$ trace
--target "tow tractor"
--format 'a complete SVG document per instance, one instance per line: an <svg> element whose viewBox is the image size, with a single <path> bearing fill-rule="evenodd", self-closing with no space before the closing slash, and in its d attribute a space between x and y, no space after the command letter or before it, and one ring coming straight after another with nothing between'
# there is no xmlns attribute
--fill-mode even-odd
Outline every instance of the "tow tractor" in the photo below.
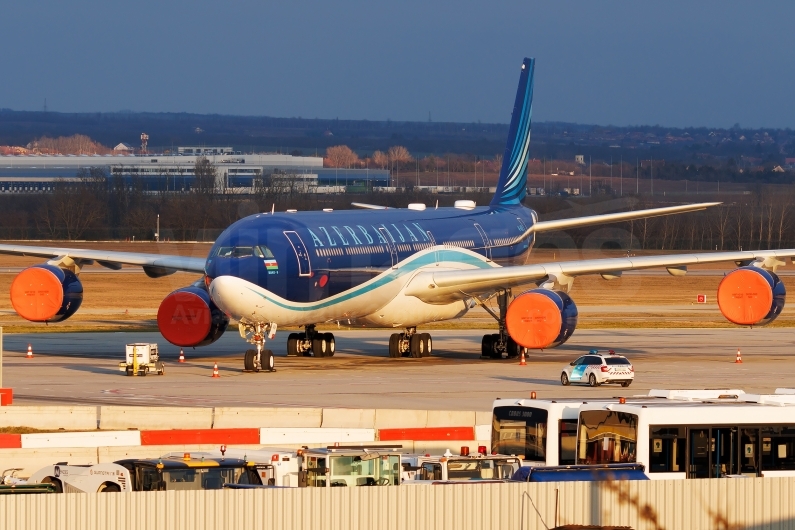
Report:
<svg viewBox="0 0 795 530"><path fill-rule="evenodd" d="M235 458L215 458L185 453L180 457L170 456L154 459L127 459L114 462L83 466L64 463L48 466L36 472L28 479L29 483L52 484L57 492L73 493L191 490L210 490L221 489L225 483L244 484L262 484L254 463Z"/></svg>
<svg viewBox="0 0 795 530"><path fill-rule="evenodd" d="M164 375L165 371L165 363L159 360L158 345L153 343L135 343L126 345L126 357L125 361L119 363L119 370L126 373L127 376L145 376L150 372L154 372L158 375Z"/></svg>
<svg viewBox="0 0 795 530"><path fill-rule="evenodd" d="M469 446L463 446L458 456L453 455L448 448L443 456L419 455L404 455L403 460L404 484L411 485L456 483L477 481L482 482L507 482L520 467L522 462L520 458L513 456L493 454L488 456L486 446L479 446L477 455L470 455Z"/></svg>
<svg viewBox="0 0 795 530"><path fill-rule="evenodd" d="M299 452L293 449L263 448L258 450L229 448L222 444L219 451L196 452L192 453L192 457L219 458L229 457L242 459L254 467L255 471L259 476L259 482L254 482L254 486L260 483L264 486L297 487L300 462ZM241 487L242 483L228 483L224 486L230 488ZM169 453L166 457L178 458L181 453Z"/></svg>

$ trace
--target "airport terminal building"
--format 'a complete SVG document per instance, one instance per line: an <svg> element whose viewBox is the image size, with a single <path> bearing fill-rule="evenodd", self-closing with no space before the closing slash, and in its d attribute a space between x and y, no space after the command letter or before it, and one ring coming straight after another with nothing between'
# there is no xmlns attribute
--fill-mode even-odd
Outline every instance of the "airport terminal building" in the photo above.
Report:
<svg viewBox="0 0 795 530"><path fill-rule="evenodd" d="M271 187L298 192L337 193L372 190L389 186L389 172L385 170L323 168L323 158L273 154L242 154L229 147L179 147L174 154L129 155L125 154L101 155L44 155L0 156L0 193L43 193L52 192L56 184L64 181L77 183L80 172L89 168L103 168L111 178L121 177L125 185L142 187L147 192L172 192L177 193L190 191L195 179L194 170L198 158L205 156L216 168L216 188L239 194L255 193L260 187Z"/></svg>

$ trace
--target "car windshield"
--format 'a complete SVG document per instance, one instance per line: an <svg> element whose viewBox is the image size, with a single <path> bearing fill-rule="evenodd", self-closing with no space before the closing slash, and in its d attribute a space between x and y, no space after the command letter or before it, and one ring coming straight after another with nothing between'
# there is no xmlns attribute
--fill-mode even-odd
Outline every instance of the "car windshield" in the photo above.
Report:
<svg viewBox="0 0 795 530"><path fill-rule="evenodd" d="M325 487L327 478L331 487L379 486L384 485L398 485L400 478L400 454L378 455L373 454L365 456L332 456L327 459L323 458L309 457L307 461L308 485L315 487ZM325 467L327 461L330 467Z"/></svg>
<svg viewBox="0 0 795 530"><path fill-rule="evenodd" d="M142 469L138 474L140 482L138 490L147 491L155 491L159 489L172 490L209 490L222 489L224 483L247 484L255 482L252 478L257 475L249 473L245 467L221 467L203 468L171 469L162 471L162 484L157 484L161 479L157 469L148 467Z"/></svg>
<svg viewBox="0 0 795 530"><path fill-rule="evenodd" d="M619 358L621 357L617 358L606 358L605 360L607 365L611 366L618 365L629 365L631 364L629 360L625 358Z"/></svg>
<svg viewBox="0 0 795 530"><path fill-rule="evenodd" d="M492 451L499 454L520 455L528 460L541 461L546 461L546 440L548 411L539 408L511 406L512 407L495 407L493 412L492 429Z"/></svg>

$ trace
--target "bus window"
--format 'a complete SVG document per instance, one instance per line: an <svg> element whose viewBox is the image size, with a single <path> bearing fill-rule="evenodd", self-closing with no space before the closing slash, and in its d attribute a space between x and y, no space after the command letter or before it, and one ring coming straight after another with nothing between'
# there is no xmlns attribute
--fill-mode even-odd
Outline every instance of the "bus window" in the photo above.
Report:
<svg viewBox="0 0 795 530"><path fill-rule="evenodd" d="M684 428L676 427L670 427L651 426L649 440L649 472L684 472L685 444L686 439L684 432Z"/></svg>
<svg viewBox="0 0 795 530"><path fill-rule="evenodd" d="M547 411L542 409L527 407L495 407L493 417L492 442L492 453L523 456L525 460L536 461L546 461Z"/></svg>
<svg viewBox="0 0 795 530"><path fill-rule="evenodd" d="M762 470L795 470L795 427L791 426L768 426L761 428L762 446L761 458Z"/></svg>
<svg viewBox="0 0 795 530"><path fill-rule="evenodd" d="M576 461L577 422L576 418L575 420L560 420L560 427L559 460L559 465L574 465Z"/></svg>
<svg viewBox="0 0 795 530"><path fill-rule="evenodd" d="M636 462L637 425L638 421L637 415L609 410L593 410L580 412L577 464L600 464L630 462Z"/></svg>

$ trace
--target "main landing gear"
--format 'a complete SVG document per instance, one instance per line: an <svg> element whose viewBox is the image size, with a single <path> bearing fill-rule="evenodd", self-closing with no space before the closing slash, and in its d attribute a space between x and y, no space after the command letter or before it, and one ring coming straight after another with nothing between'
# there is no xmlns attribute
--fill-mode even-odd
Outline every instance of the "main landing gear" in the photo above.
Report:
<svg viewBox="0 0 795 530"><path fill-rule="evenodd" d="M287 356L308 356L312 355L315 357L333 357L335 352L335 339L333 333L320 333L315 330L315 325L307 325L304 333L292 333L288 335L287 344Z"/></svg>
<svg viewBox="0 0 795 530"><path fill-rule="evenodd" d="M499 327L499 333L483 335L481 345L481 358L488 359L502 359L504 353L508 359L519 357L522 348L511 338L506 329L505 321L510 294L510 290L502 290L495 295L498 303L499 315L495 314L485 303L481 303L482 307L497 320Z"/></svg>
<svg viewBox="0 0 795 530"><path fill-rule="evenodd" d="M263 370L274 372L274 357L273 352L269 349L265 349L265 339L267 335L270 339L275 335L276 329L276 323L266 323L247 324L239 323L239 329L240 335L248 342L256 347L253 349L249 349L245 352L244 359L244 372L259 372Z"/></svg>
<svg viewBox="0 0 795 530"><path fill-rule="evenodd" d="M389 356L393 358L403 357L405 355L414 358L418 358L430 356L432 352L432 339L429 333L416 333L416 327L408 327L404 333L395 333L390 336L389 347Z"/></svg>

